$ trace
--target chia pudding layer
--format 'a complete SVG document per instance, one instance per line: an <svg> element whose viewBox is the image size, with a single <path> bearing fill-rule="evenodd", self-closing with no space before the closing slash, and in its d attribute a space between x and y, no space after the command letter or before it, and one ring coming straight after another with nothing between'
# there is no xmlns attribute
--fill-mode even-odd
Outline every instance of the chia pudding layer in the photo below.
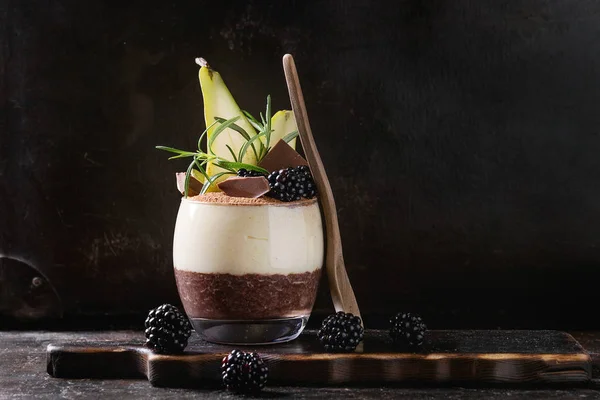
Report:
<svg viewBox="0 0 600 400"><path fill-rule="evenodd" d="M316 199L285 203L269 198L250 199L229 197L222 193L209 193L182 200L175 229L174 248L175 275L181 300L189 317L224 320L256 320L308 316L314 303L324 258L323 230L320 211Z"/></svg>
<svg viewBox="0 0 600 400"><path fill-rule="evenodd" d="M209 274L175 270L177 284L181 299L187 314L191 318L199 318L229 320L258 319L269 319L304 316L309 315L313 306L321 273L321 269L313 271L295 274L274 274L270 275L258 274L249 274L237 275L213 273Z"/></svg>

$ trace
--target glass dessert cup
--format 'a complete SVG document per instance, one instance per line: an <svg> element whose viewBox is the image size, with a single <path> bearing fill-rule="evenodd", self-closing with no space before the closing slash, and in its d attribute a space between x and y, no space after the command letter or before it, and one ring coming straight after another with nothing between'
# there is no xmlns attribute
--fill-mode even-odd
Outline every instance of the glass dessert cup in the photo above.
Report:
<svg viewBox="0 0 600 400"><path fill-rule="evenodd" d="M228 197L221 193L211 193L199 197L182 199L176 222L173 253L175 275L179 294L187 315L196 331L207 341L230 344L262 344L286 342L295 339L303 330L310 315L315 299L323 262L324 250L323 231L320 210L316 199L298 201L286 203L267 198L254 199Z"/></svg>

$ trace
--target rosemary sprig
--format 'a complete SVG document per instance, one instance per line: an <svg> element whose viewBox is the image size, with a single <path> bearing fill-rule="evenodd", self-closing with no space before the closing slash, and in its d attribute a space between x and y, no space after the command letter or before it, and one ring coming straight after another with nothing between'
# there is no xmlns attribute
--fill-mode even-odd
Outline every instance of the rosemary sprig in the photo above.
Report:
<svg viewBox="0 0 600 400"><path fill-rule="evenodd" d="M235 123L242 117L238 116L227 120L220 117L215 117L215 121L203 131L198 140L198 151L188 151L166 146L156 146L157 149L176 154L168 159L193 158L186 171L184 197L188 198L189 184L193 170L200 172L204 177L204 183L200 194L205 193L211 185L224 175L236 175L238 170L243 168L249 170L256 171L268 175L268 171L256 165L246 163L242 161L248 151L252 151L256 159L256 164L259 164L271 148L271 138L272 128L271 123L272 111L270 94L267 97L265 114L260 113L261 122L259 121L247 111L243 112L248 121L257 131L256 135L250 136L247 131ZM241 135L244 141L237 155L231 145L225 144L233 160L228 160L214 154L213 145L218 136L228 128L229 128ZM224 170L210 176L206 170L206 165L209 163L217 166ZM206 142L206 152L202 151L201 144L208 130L218 124ZM283 139L288 142L297 137L299 132L295 131L286 135Z"/></svg>
<svg viewBox="0 0 600 400"><path fill-rule="evenodd" d="M196 152L192 152L164 146L156 146L157 149L179 154L168 159L181 158L187 158L192 157L193 159L190 163L186 172L185 183L185 188L184 197L188 197L190 177L193 169L198 170L205 178L204 184L202 189L201 194L205 193L209 186L222 176L227 175L236 175L238 170L244 168L244 169L256 171L261 173L268 174L268 171L258 166L237 161L230 161L214 155L210 155L200 151ZM209 162L225 170L210 176L207 174L205 165Z"/></svg>
<svg viewBox="0 0 600 400"><path fill-rule="evenodd" d="M293 131L285 135L282 139L283 140L287 143L288 143L295 138L298 137L299 133L297 130L295 131Z"/></svg>
<svg viewBox="0 0 600 400"><path fill-rule="evenodd" d="M208 153L214 154L214 152L212 148L212 146L217 137L227 128L232 125L241 117L238 116L233 118L232 118L220 124L213 132L208 141L207 146Z"/></svg>
<svg viewBox="0 0 600 400"><path fill-rule="evenodd" d="M272 131L271 126L271 98L269 94L267 97L266 111L265 114L266 114L265 119L265 121L266 119L264 132L266 132L266 146L269 150L270 148L270 140ZM265 154L261 156L263 157L267 154L265 152Z"/></svg>
<svg viewBox="0 0 600 400"><path fill-rule="evenodd" d="M246 141L250 141L251 139L249 135L246 131L246 130L234 123L229 126L229 127L242 135L242 136ZM252 149L256 159L259 159L259 154L256 149L254 145L252 145ZM224 123L228 121L223 118L219 117L215 117L215 121L217 122ZM259 146L264 147L264 146L261 141ZM242 161L241 157L238 161ZM245 152L241 154L244 156ZM262 151L262 149L258 151Z"/></svg>
<svg viewBox="0 0 600 400"><path fill-rule="evenodd" d="M248 112L244 110L242 110L242 111L247 118L249 122L253 127L259 131L262 130L262 125Z"/></svg>
<svg viewBox="0 0 600 400"><path fill-rule="evenodd" d="M228 145L226 145L226 146L228 150L232 156L233 160L237 162L238 160L238 158L231 147Z"/></svg>

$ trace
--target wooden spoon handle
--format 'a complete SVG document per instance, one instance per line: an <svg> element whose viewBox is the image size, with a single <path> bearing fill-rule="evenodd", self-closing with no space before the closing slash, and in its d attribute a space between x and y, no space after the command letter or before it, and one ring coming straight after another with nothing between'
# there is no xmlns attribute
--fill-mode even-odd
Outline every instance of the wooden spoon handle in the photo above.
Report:
<svg viewBox="0 0 600 400"><path fill-rule="evenodd" d="M283 58L283 65L291 103L295 117L303 149L312 172L323 208L326 230L326 268L332 300L336 311L341 311L360 316L359 308L345 268L342 249L342 244L337 215L337 211L332 190L320 156L313 137L295 63L291 54L286 54Z"/></svg>

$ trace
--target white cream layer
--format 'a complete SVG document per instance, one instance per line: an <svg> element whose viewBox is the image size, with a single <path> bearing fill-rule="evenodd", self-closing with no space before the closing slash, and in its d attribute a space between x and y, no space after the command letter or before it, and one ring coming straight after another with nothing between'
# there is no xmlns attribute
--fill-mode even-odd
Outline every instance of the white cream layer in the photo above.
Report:
<svg viewBox="0 0 600 400"><path fill-rule="evenodd" d="M174 267L179 270L206 273L227 273L237 275L250 273L263 274L285 274L311 272L322 267L324 255L323 229L318 203L293 203L289 206L273 205L238 205L206 203L183 199L178 212L174 237Z"/></svg>

